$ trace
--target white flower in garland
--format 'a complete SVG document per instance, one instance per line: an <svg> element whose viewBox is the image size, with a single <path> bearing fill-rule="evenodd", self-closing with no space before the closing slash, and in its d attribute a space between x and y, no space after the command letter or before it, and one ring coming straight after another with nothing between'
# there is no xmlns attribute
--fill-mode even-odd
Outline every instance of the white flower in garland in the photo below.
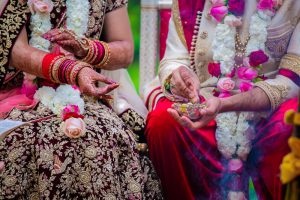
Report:
<svg viewBox="0 0 300 200"><path fill-rule="evenodd" d="M31 38L29 41L30 46L37 48L44 51L49 52L50 42L47 40L41 37L42 35L43 34L51 30L52 26L51 22L50 21L50 10L43 12L40 11L36 5L35 7L36 2L32 1L28 1L29 7L31 7L32 13L32 15L30 19L30 25L29 27L31 31ZM50 6L48 7L53 7L53 5L51 1L45 1L45 5Z"/></svg>
<svg viewBox="0 0 300 200"><path fill-rule="evenodd" d="M265 43L267 39L267 27L270 22L270 18L268 17L262 12L259 14L257 11L251 18L249 30L250 39L246 48L246 56L250 55L253 51L261 50L265 51Z"/></svg>
<svg viewBox="0 0 300 200"><path fill-rule="evenodd" d="M88 24L89 14L90 4L88 0L67 0L66 3L67 10L66 13L67 18L66 23L68 29L71 30L72 30L80 37L84 36L88 29Z"/></svg>
<svg viewBox="0 0 300 200"><path fill-rule="evenodd" d="M45 106L50 109L53 113L57 115L61 115L62 112L65 107L69 105L75 105L79 106L80 114L83 114L84 110L84 102L82 98L80 96L80 92L76 89L69 85L60 85L56 90L56 92L53 88L49 87L43 87L38 90L35 95L34 98L39 101Z"/></svg>
<svg viewBox="0 0 300 200"><path fill-rule="evenodd" d="M78 106L81 114L84 112L84 102L80 95L80 91L76 89L69 85L62 85L57 88L56 92L52 87L43 87L38 90L35 95L35 99L41 101L42 104L52 110L53 113L60 115L64 108L69 105L74 105ZM36 5L37 1L29 1L29 6L33 13L32 14L30 25L31 33L31 38L29 42L31 46L47 52L49 52L50 45L49 41L41 37L41 35L49 31L52 27L50 19L50 12L33 12L34 10L40 6ZM87 32L89 15L90 4L88 0L67 0L66 3L67 29L72 30L80 37L84 35ZM38 2L38 3L48 5L49 7L53 6L51 1L47 0L42 0Z"/></svg>
<svg viewBox="0 0 300 200"><path fill-rule="evenodd" d="M221 72L222 74L226 74L231 73L232 70L234 65L235 49L235 37L236 31L235 27L232 27L228 25L219 23L221 24L217 25L214 39L212 44L213 58L216 61L220 62L221 66Z"/></svg>

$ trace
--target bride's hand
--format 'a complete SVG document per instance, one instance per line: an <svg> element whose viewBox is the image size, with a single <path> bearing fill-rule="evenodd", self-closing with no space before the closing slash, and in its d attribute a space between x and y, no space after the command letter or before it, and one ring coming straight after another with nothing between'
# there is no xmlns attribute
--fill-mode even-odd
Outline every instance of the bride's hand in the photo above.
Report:
<svg viewBox="0 0 300 200"><path fill-rule="evenodd" d="M75 55L76 57L83 58L87 55L88 51L88 44L86 44L86 41L81 38L78 37L73 31L69 30L55 29L53 29L42 35L43 38L49 40L50 42L58 44L60 46L67 51Z"/></svg>
<svg viewBox="0 0 300 200"><path fill-rule="evenodd" d="M93 96L101 98L109 98L108 94L107 96L106 94L112 91L118 87L119 87L119 84L98 73L92 69L90 68L83 68L79 73L77 79L80 90L84 93L90 96ZM97 87L96 85L99 81L108 84L104 87Z"/></svg>

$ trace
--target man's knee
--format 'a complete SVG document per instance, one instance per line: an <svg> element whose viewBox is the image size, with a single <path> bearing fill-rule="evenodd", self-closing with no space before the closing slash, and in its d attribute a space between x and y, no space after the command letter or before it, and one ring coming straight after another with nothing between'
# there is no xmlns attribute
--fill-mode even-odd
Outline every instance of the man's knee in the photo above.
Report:
<svg viewBox="0 0 300 200"><path fill-rule="evenodd" d="M149 140L149 138L155 139L158 137L160 138L165 137L169 137L174 131L179 124L175 121L167 111L167 109L155 109L154 111L150 112L147 118L146 127L146 135L148 142Z"/></svg>

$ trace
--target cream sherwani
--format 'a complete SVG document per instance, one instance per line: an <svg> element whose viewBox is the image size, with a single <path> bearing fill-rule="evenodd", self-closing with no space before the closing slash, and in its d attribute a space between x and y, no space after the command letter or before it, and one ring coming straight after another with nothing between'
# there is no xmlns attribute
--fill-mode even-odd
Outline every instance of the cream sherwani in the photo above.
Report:
<svg viewBox="0 0 300 200"><path fill-rule="evenodd" d="M300 13L300 0L285 0L283 4L276 13L268 27L268 38L266 44L266 50L270 57L269 61L263 67L263 72L269 79L265 81L258 82L256 86L264 90L268 96L274 110L285 100L297 96L298 86L291 80L284 76L277 74L279 68L286 68L300 75L300 59L295 59L293 63L280 62L286 53L293 54L300 56L300 25L299 21ZM209 99L212 94L212 90L216 85L217 79L209 75L207 66L209 62L213 62L212 47L212 43L215 33L217 23L208 15L211 5L210 1L206 1L197 38L194 61L195 61L195 70L201 83L200 94ZM167 46L164 58L162 60L159 67L159 84L162 85L170 74L180 66L184 66L192 71L190 63L191 63L190 54L187 49L182 30L179 30L178 20L174 20L174 16L178 17L178 10L173 9L173 14L169 24L169 31L167 39ZM256 10L256 0L246 0L246 7L243 19L243 24L240 30L241 39L246 38L249 34L249 24L251 17ZM163 91L166 97L170 97L167 91Z"/></svg>

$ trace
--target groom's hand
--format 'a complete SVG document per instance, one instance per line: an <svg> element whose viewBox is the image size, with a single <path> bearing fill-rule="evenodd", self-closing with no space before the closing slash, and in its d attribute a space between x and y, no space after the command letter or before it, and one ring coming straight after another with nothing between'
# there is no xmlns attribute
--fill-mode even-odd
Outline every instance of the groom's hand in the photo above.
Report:
<svg viewBox="0 0 300 200"><path fill-rule="evenodd" d="M222 105L221 99L214 97L213 97L206 102L206 108L204 108L200 110L201 118L198 120L194 122L189 119L188 117L184 116L180 116L178 112L175 109L171 108L168 109L169 114L178 122L183 126L188 128L191 130L197 130L197 129L205 127L208 123L215 119L215 118L221 109Z"/></svg>
<svg viewBox="0 0 300 200"><path fill-rule="evenodd" d="M190 70L183 66L182 66L172 72L172 76L170 82L170 89L172 93L173 94L187 99L191 102L195 103L199 102L199 97L198 92L200 87L200 83L198 78L196 74Z"/></svg>

